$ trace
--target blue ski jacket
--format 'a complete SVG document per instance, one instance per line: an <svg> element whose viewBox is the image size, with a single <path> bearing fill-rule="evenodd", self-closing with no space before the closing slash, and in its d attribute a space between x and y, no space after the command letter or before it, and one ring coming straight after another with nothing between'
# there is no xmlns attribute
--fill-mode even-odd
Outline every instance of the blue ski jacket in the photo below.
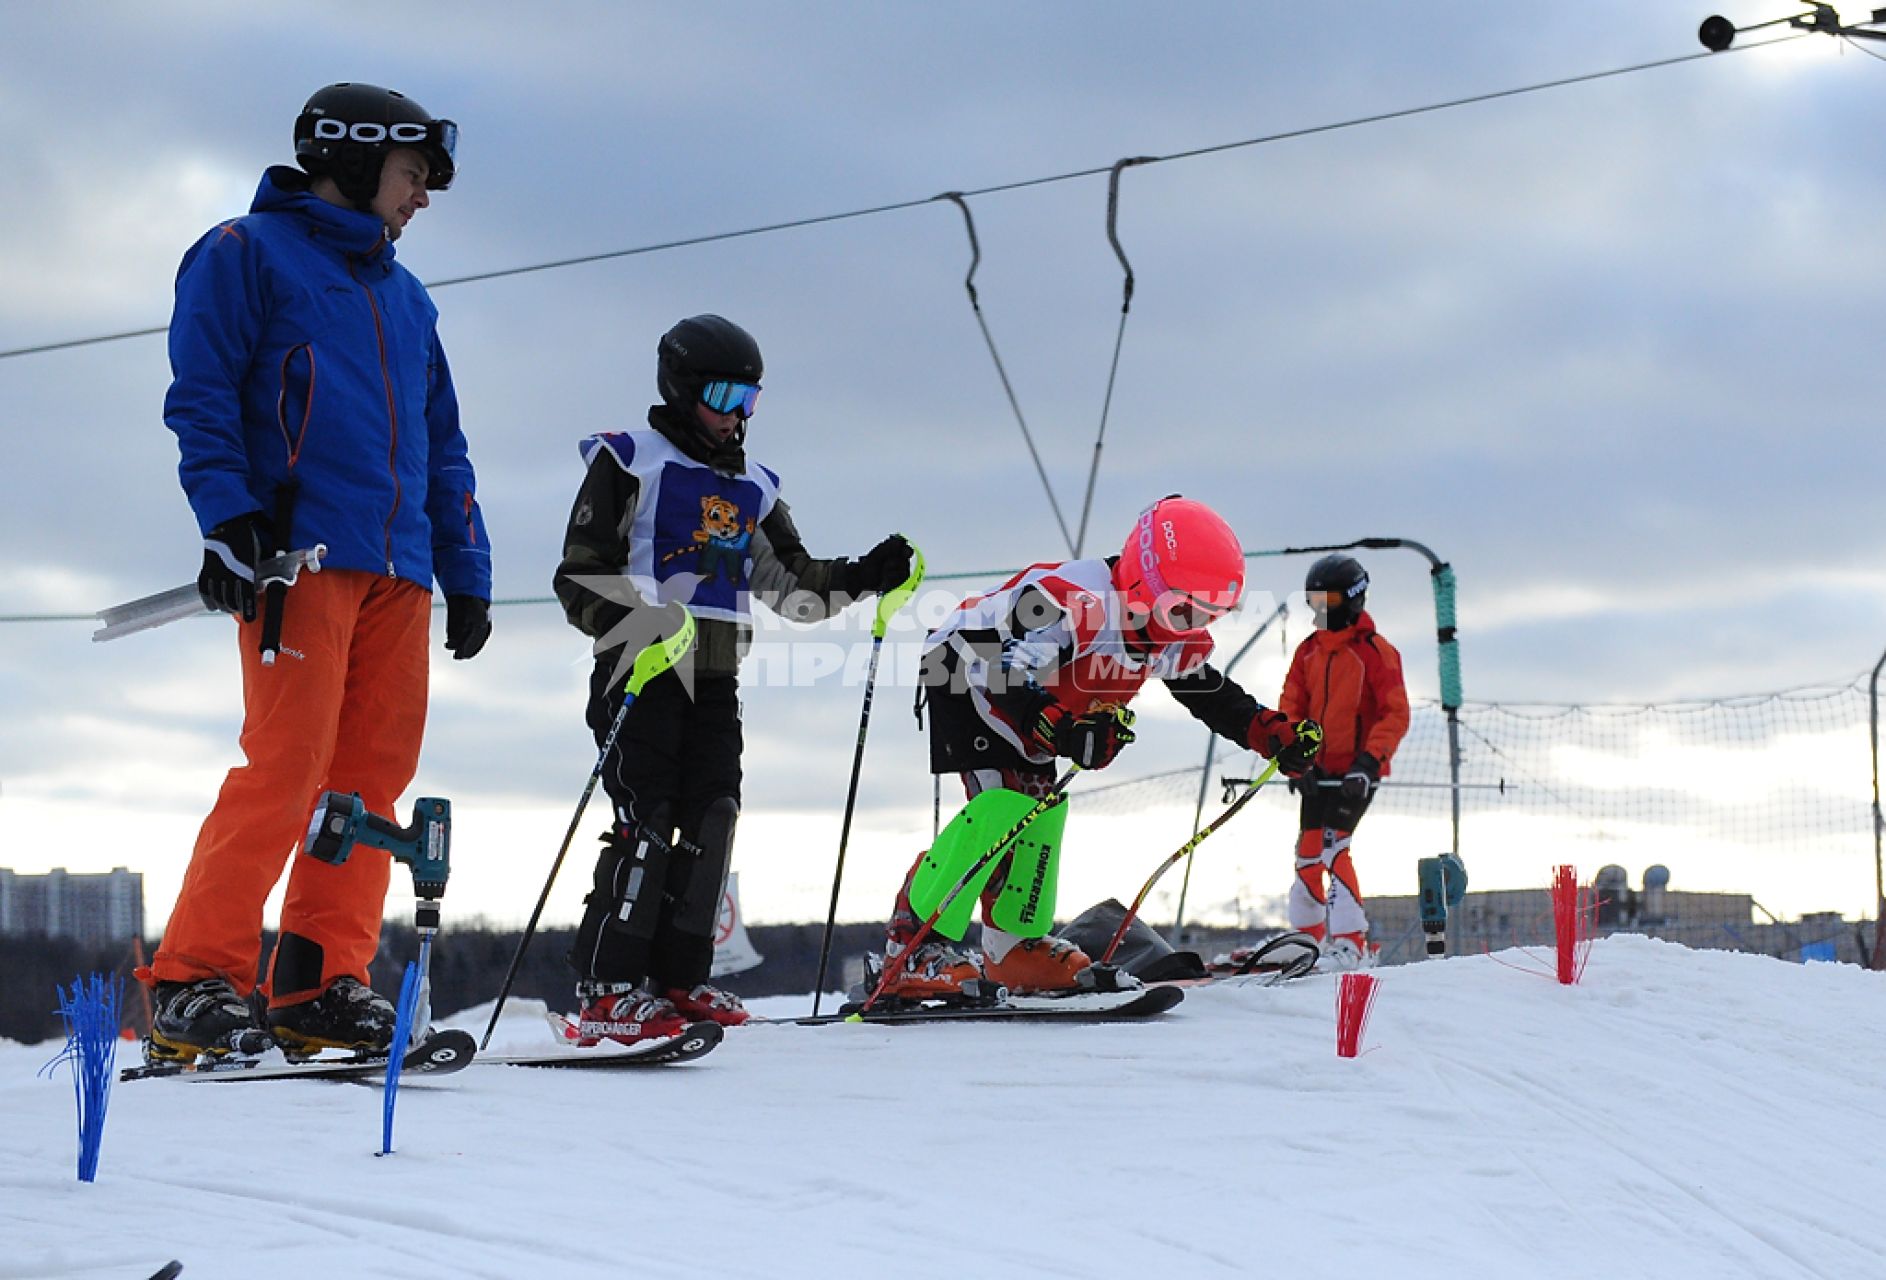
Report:
<svg viewBox="0 0 1886 1280"><path fill-rule="evenodd" d="M285 485L293 488L291 529L275 529L284 549L326 544L324 567L374 571L454 594L491 598L491 559L449 369L436 332L437 311L420 282L399 264L378 216L328 204L310 192L305 174L274 166L264 174L249 215L213 228L186 253L178 274L168 345L174 378L163 407L166 424L179 438L181 482L203 533L234 517L259 510L275 521Z"/></svg>

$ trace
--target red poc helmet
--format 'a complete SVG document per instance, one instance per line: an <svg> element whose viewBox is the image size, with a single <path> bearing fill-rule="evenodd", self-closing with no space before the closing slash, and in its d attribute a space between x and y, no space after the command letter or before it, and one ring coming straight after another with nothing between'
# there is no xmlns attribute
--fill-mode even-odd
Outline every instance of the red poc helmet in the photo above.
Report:
<svg viewBox="0 0 1886 1280"><path fill-rule="evenodd" d="M1163 644L1203 631L1206 625L1237 607L1245 583L1245 563L1240 543L1228 524L1207 505L1175 495L1159 500L1140 515L1115 567L1112 580L1125 599L1130 626L1144 626L1151 639Z"/></svg>

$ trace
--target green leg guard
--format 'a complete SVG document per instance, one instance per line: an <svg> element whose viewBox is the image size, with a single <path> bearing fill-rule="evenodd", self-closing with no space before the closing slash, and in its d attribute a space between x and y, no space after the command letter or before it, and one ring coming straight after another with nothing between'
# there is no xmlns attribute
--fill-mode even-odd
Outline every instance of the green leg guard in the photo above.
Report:
<svg viewBox="0 0 1886 1280"><path fill-rule="evenodd" d="M908 896L914 911L926 919L1000 839L1039 804L1037 800L1011 789L992 788L974 796L936 838L913 877ZM1052 919L1055 860L1067 806L1058 805L1037 816L1009 846L1015 864L1005 884L1022 884L1019 906L1025 905L1031 883L1043 884L1045 896L1038 896L1028 918L1041 918L1041 927L1033 933L998 923L998 927L1027 936L1044 936ZM961 942L973 917L977 900L1003 858L997 856L977 871L933 927L936 935ZM1005 888L1004 903L1012 895Z"/></svg>
<svg viewBox="0 0 1886 1280"><path fill-rule="evenodd" d="M1001 931L1026 939L1047 937L1054 919L1058 878L1058 858L1068 806L1061 804L1033 821L1011 846L1012 856L1001 892L990 914L990 922Z"/></svg>

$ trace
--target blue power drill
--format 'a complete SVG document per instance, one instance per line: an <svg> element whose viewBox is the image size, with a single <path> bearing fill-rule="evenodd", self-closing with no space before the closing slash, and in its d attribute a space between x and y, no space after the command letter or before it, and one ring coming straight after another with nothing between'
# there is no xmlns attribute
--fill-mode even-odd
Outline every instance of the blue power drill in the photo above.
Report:
<svg viewBox="0 0 1886 1280"><path fill-rule="evenodd" d="M306 855L336 866L343 864L357 845L384 850L411 870L415 894L415 927L419 938L418 993L413 1025L422 1032L430 1023L429 965L431 946L440 926L440 902L449 876L450 802L439 798L418 798L412 823L405 827L367 811L359 794L327 791L317 803L302 847Z"/></svg>
<svg viewBox="0 0 1886 1280"><path fill-rule="evenodd" d="M409 867L422 914L429 908L431 919L418 921L420 929L438 928L438 899L443 896L449 874L450 802L440 798L421 798L416 801L413 822L405 827L367 811L359 794L328 791L318 801L303 845L305 853L336 866L344 864L356 845L384 850Z"/></svg>
<svg viewBox="0 0 1886 1280"><path fill-rule="evenodd" d="M1435 857L1419 859L1417 864L1420 916L1425 938L1427 957L1446 954L1446 926L1450 909L1459 906L1464 898L1467 886L1467 876L1459 855L1449 852Z"/></svg>

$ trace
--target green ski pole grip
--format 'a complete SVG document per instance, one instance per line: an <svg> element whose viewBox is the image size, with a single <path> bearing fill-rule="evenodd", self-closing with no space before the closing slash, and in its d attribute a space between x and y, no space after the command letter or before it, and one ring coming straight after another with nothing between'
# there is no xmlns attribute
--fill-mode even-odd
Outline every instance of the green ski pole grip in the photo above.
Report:
<svg viewBox="0 0 1886 1280"><path fill-rule="evenodd" d="M696 634L696 624L692 615L684 606L677 604L676 608L680 609L683 621L671 636L660 638L643 649L635 660L625 690L630 698L637 697L648 682L674 666L693 644Z"/></svg>
<svg viewBox="0 0 1886 1280"><path fill-rule="evenodd" d="M920 549L906 538L912 550L913 564L911 574L903 583L880 596L877 607L872 632L874 639L883 639L890 619L912 597L924 578L925 562Z"/></svg>

